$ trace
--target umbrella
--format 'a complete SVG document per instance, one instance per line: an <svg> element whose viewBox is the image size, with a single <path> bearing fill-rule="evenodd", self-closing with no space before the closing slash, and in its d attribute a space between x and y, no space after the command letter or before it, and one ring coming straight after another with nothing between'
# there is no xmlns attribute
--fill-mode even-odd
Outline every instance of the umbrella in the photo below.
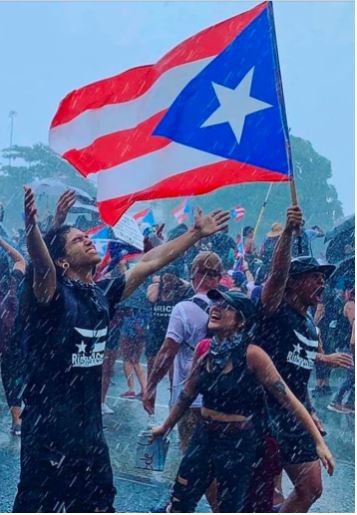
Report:
<svg viewBox="0 0 357 515"><path fill-rule="evenodd" d="M326 257L329 262L333 263L337 263L347 258L348 247L354 248L355 222L355 217L353 215L346 218L332 230L325 235L325 242L329 241L326 251Z"/></svg>
<svg viewBox="0 0 357 515"><path fill-rule="evenodd" d="M330 231L325 235L325 243L340 236L344 233L353 233L353 237L354 239L355 221L355 215L352 215L347 217Z"/></svg>
<svg viewBox="0 0 357 515"><path fill-rule="evenodd" d="M45 193L50 196L59 196L67 190L70 189L76 191L76 198L82 202L86 204L95 204L95 200L86 192L78 188L67 185L61 181L54 179L47 178L43 179L36 179L31 183L29 185L33 191L37 194Z"/></svg>
<svg viewBox="0 0 357 515"><path fill-rule="evenodd" d="M87 204L84 203L77 200L76 201L74 205L70 210L69 212L72 213L95 213L99 215L98 209L95 205Z"/></svg>
<svg viewBox="0 0 357 515"><path fill-rule="evenodd" d="M348 285L353 286L355 282L355 257L354 255L347 258L340 262L335 271L330 278L331 284L335 285L338 283L343 281L344 287Z"/></svg>

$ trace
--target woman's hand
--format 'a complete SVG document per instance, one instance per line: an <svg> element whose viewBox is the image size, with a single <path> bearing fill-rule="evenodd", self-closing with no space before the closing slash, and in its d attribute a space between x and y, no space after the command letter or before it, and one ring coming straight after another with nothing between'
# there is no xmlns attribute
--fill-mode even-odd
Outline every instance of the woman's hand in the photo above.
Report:
<svg viewBox="0 0 357 515"><path fill-rule="evenodd" d="M325 443L324 441L316 446L316 450L319 457L324 467L327 471L330 476L332 476L334 471L335 465L335 461L333 456L329 449Z"/></svg>
<svg viewBox="0 0 357 515"><path fill-rule="evenodd" d="M152 440L153 440L159 437L163 437L167 431L167 429L162 423L162 425L154 427L151 429L152 433Z"/></svg>

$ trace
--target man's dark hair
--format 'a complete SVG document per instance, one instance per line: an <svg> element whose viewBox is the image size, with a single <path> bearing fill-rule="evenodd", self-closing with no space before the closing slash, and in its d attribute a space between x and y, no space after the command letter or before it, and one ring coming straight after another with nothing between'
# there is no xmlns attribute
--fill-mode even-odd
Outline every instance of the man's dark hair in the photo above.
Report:
<svg viewBox="0 0 357 515"><path fill-rule="evenodd" d="M53 261L62 258L66 255L65 244L66 246L66 237L69 232L73 227L70 225L62 225L57 228L52 228L48 231L44 237L44 240L47 247L50 255Z"/></svg>
<svg viewBox="0 0 357 515"><path fill-rule="evenodd" d="M246 226L245 228L244 226L243 233L243 237L249 236L247 235L252 231L254 231L254 227L250 226Z"/></svg>

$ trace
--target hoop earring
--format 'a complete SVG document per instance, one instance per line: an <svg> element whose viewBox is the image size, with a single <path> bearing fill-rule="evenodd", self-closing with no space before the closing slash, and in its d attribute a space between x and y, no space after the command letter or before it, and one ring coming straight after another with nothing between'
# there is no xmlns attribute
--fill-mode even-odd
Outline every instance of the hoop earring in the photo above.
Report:
<svg viewBox="0 0 357 515"><path fill-rule="evenodd" d="M65 274L68 270L70 266L69 263L65 262L62 267L63 269L63 275L65 275Z"/></svg>

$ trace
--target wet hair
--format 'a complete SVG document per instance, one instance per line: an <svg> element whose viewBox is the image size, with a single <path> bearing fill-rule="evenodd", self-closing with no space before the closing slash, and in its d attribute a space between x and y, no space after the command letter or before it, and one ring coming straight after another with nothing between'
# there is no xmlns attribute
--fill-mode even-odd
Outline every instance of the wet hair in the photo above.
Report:
<svg viewBox="0 0 357 515"><path fill-rule="evenodd" d="M224 271L223 265L221 259L215 252L209 251L201 251L194 259L191 265L191 275L193 275L198 268L203 267L218 271L221 275Z"/></svg>
<svg viewBox="0 0 357 515"><path fill-rule="evenodd" d="M245 228L244 226L243 233L243 237L244 237L248 236L251 231L254 231L254 227L250 226L246 226Z"/></svg>
<svg viewBox="0 0 357 515"><path fill-rule="evenodd" d="M47 247L50 255L53 261L57 260L64 257L66 253L65 247L67 239L66 236L74 226L68 225L62 225L57 228L52 228L48 231L44 237L44 240Z"/></svg>
<svg viewBox="0 0 357 515"><path fill-rule="evenodd" d="M266 264L262 264L256 271L254 279L254 284L258 286L263 284L266 279L267 279L269 272L269 266Z"/></svg>
<svg viewBox="0 0 357 515"><path fill-rule="evenodd" d="M258 322L257 314L255 313L248 317L245 316L242 311L240 311L236 310L235 315L235 317L237 325L241 325L242 321L244 323L241 327L239 332L244 332L247 338L251 340L254 338L256 332L257 326L257 320Z"/></svg>

